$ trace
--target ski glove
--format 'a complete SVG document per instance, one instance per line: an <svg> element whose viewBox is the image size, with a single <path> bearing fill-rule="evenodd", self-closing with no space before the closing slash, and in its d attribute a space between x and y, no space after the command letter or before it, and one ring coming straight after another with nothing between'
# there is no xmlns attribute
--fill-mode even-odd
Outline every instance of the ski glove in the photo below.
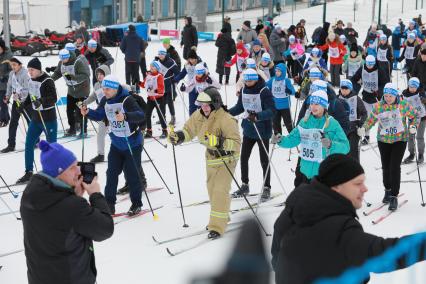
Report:
<svg viewBox="0 0 426 284"><path fill-rule="evenodd" d="M186 91L186 87L185 84L182 83L181 87L180 85L180 90L181 92L185 92Z"/></svg>
<svg viewBox="0 0 426 284"><path fill-rule="evenodd" d="M357 135L360 137L364 137L366 133L366 131L364 127L359 127L361 128L357 128Z"/></svg>
<svg viewBox="0 0 426 284"><path fill-rule="evenodd" d="M270 144L271 143L272 144L276 144L280 143L282 139L282 135L280 133L276 133L278 134L272 135L271 140Z"/></svg>
<svg viewBox="0 0 426 284"><path fill-rule="evenodd" d="M416 126L413 125L409 127L409 133L414 136L416 134L417 130Z"/></svg>
<svg viewBox="0 0 426 284"><path fill-rule="evenodd" d="M208 78L207 76L206 81L208 84L212 84L212 80L209 76Z"/></svg>
<svg viewBox="0 0 426 284"><path fill-rule="evenodd" d="M173 145L179 145L184 142L185 138L183 131L178 131L176 132L172 131L171 130L168 136L168 141Z"/></svg>
<svg viewBox="0 0 426 284"><path fill-rule="evenodd" d="M254 112L250 111L249 110L247 119L250 121L254 123L257 121L257 114Z"/></svg>
<svg viewBox="0 0 426 284"><path fill-rule="evenodd" d="M321 139L322 146L327 149L329 149L331 146L332 142L329 138L325 138L325 137Z"/></svg>

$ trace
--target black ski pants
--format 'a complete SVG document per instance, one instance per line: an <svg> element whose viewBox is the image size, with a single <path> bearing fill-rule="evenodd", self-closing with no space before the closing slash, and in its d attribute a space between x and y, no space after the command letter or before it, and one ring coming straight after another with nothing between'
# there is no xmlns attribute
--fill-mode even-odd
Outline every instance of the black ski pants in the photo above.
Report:
<svg viewBox="0 0 426 284"><path fill-rule="evenodd" d="M243 140L242 144L240 161L241 165L241 170L242 182L248 184L249 182L249 167L248 162L253 148L256 143L258 144L260 156L261 165L263 170L263 178L266 174L265 186L270 187L270 170L267 171L269 160L269 139L252 139L243 135ZM262 143L262 141L265 146L268 153L266 153Z"/></svg>
<svg viewBox="0 0 426 284"><path fill-rule="evenodd" d="M273 125L274 133L275 134L279 133L282 134L281 119L282 117L284 121L284 124L289 134L293 129L293 124L290 109L281 109L276 111L273 121Z"/></svg>
<svg viewBox="0 0 426 284"><path fill-rule="evenodd" d="M401 141L390 144L389 143L385 143L378 141L378 147L380 152L382 165L383 178L383 182L385 189L391 189L391 196L398 196L400 188L401 172L401 164L405 151L408 142Z"/></svg>

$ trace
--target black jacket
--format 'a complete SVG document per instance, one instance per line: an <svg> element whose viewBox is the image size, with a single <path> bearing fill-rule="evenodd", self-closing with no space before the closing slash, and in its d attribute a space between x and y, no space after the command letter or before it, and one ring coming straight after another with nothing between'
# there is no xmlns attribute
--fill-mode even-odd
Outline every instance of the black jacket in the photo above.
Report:
<svg viewBox="0 0 426 284"><path fill-rule="evenodd" d="M426 86L426 62L423 62L420 55L419 54L414 62L412 73L412 77L418 77L422 86Z"/></svg>
<svg viewBox="0 0 426 284"><path fill-rule="evenodd" d="M41 173L33 176L26 188L22 196L20 212L22 217L24 232L24 242L28 271L28 283L33 284L55 284L59 283L68 284L93 284L96 280L96 269L92 241L102 241L108 238L113 234L114 226L106 200L101 193L95 193L90 196L90 204L83 198L76 196L73 189L60 181Z"/></svg>
<svg viewBox="0 0 426 284"><path fill-rule="evenodd" d="M84 55L88 61L91 67L93 72L100 66L103 65L107 65L109 68L114 62L114 60L110 53L109 53L107 49L103 48L102 46L98 44L95 52L93 52L93 53L88 50L86 50Z"/></svg>
<svg viewBox="0 0 426 284"><path fill-rule="evenodd" d="M344 30L344 34L346 37L349 44L349 45L353 43L357 44L358 33L355 29L351 28L345 28Z"/></svg>
<svg viewBox="0 0 426 284"><path fill-rule="evenodd" d="M285 208L275 223L272 247L272 262L275 272L277 284L299 284L312 283L319 278L326 277L336 277L349 267L361 265L369 258L381 255L386 250L397 243L398 238L389 238L385 239L365 232L357 219L356 213L352 203L341 195L322 184L314 178L311 184L303 184L294 190L287 199ZM407 267L405 261L406 257L402 256L396 264L396 269L401 269ZM418 260L423 260L425 256L424 243L419 251ZM370 271L374 272L384 272L382 271Z"/></svg>
<svg viewBox="0 0 426 284"><path fill-rule="evenodd" d="M356 97L357 102L356 106L357 120L355 121L349 121L349 130L345 133L348 134L354 132L356 132L358 128L362 127L367 118L367 112L364 104L360 97L353 91L346 97L343 96L339 91L338 99L339 98L344 99L348 99L354 97Z"/></svg>
<svg viewBox="0 0 426 284"><path fill-rule="evenodd" d="M375 65L372 69L368 69L365 64L358 69L352 77L351 80L354 86L355 85L359 85L358 81L362 80L362 73L364 68L368 73L374 72L372 71L378 70L378 89L379 89L377 93L370 93L363 89L362 94L362 98L366 103L373 104L381 100L383 88L389 81L388 82L389 77L383 69L378 68L377 60Z"/></svg>
<svg viewBox="0 0 426 284"><path fill-rule="evenodd" d="M221 74L222 74L226 73L224 69L224 64L226 61L230 61L232 57L235 53L236 52L236 48L235 41L234 41L229 33L222 33L217 39L215 44L218 49L217 58L216 69L216 73Z"/></svg>
<svg viewBox="0 0 426 284"><path fill-rule="evenodd" d="M179 55L174 46L170 45L168 49L167 48L167 52L169 56L169 57L173 59L178 67L179 71L181 68L181 59Z"/></svg>

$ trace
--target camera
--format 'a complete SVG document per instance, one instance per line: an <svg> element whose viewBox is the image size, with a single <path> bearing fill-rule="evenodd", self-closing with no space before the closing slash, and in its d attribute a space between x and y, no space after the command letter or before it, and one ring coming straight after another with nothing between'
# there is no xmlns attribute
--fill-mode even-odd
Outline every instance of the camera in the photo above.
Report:
<svg viewBox="0 0 426 284"><path fill-rule="evenodd" d="M87 184L91 184L91 183L96 175L97 177L97 172L95 172L95 163L85 162L78 162L78 167L79 165L81 173L80 178L82 175L83 179L83 182Z"/></svg>

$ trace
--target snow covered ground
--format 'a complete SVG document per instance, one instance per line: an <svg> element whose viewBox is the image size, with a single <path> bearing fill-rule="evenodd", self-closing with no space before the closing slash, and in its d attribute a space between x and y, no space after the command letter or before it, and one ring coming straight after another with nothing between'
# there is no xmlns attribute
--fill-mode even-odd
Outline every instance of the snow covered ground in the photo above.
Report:
<svg viewBox="0 0 426 284"><path fill-rule="evenodd" d="M171 195L164 189L149 195L153 207L165 206L157 212L159 220L155 222L150 214L116 225L113 237L105 242L95 244L95 250L99 284L116 283L187 283L196 275L202 275L217 272L222 268L231 250L236 232L226 234L223 238L180 256L170 257L166 252L167 245L157 246L150 237L154 235L161 239L165 239L201 229L208 223L209 205L204 205L185 208L185 216L190 228L182 228L182 224L171 147L164 148L153 140L148 140L145 147L169 186L175 194ZM420 206L419 183L403 183L401 189L409 203L382 224L376 225L370 224L374 217L363 217L361 208L359 215L365 231L387 237L404 235L426 229L425 213L426 209ZM208 199L205 183L204 147L193 143L176 147L176 151L182 197L184 205ZM368 146L361 154L362 163L366 169L369 191L364 198L374 204L380 203L383 193L383 187L381 181L380 160ZM11 215L0 216L0 254L23 249L22 224ZM0 258L0 283L11 284L27 283L25 257L22 252ZM426 263L420 263L408 269L392 273L372 276L371 283L426 283ZM287 193L291 192L294 176L291 169L295 167L297 157L294 150L288 162L289 150L277 149L272 160ZM19 153L0 155L0 173L8 183L14 183L24 172L24 153ZM328 6L328 20L337 18L352 22L351 10L354 1L339 1ZM251 192L259 192L262 185L262 177L257 148L255 146L250 162ZM322 11L318 6L307 10L296 10L294 19L307 18L308 35L321 23ZM198 49L199 54L207 63L214 76L217 50L213 42L201 42ZM365 0L360 2L357 16L360 20L355 23L355 27L364 35L371 17L370 6L371 0ZM265 207L257 211L269 234L273 232L273 223L283 208ZM231 77L231 85L221 90L224 100L231 106L236 102L235 89L235 71L233 67ZM110 52L117 59L112 71L124 81L124 62L122 53L111 47ZM148 186L162 186L161 181L151 164L145 162L143 166L148 180ZM404 8L411 11L399 16L400 1L395 1L394 16L389 22L395 23L398 17L408 18L425 11L414 11L412 6ZM181 98L178 97L175 103L178 121L176 129L180 129L184 121L184 108ZM96 138L94 136L86 140L86 161L96 154ZM206 237L199 236L190 239L170 244L169 247L177 249L193 243ZM406 175L407 171L414 169L414 165L403 165L402 170L402 180L417 180L417 174ZM107 163L96 165L102 189L105 184L105 175ZM2 196L13 210L19 210L19 198L15 199L8 194ZM64 144L76 153L77 157L81 158L81 140ZM160 43L151 43L147 51L148 63L153 58ZM272 193L283 193L276 176L272 171ZM252 216L249 211L232 215L232 222L236 222ZM44 67L55 65L58 60L56 56L41 58ZM66 96L66 89L63 80L59 80L56 85L60 96ZM0 131L0 147L6 146L7 130L3 127ZM291 21L288 14L275 20L284 26L288 26ZM18 129L17 148L24 149L24 137ZM129 200L117 204L117 211L127 210L130 205ZM244 200L237 200L232 202L233 209L245 206ZM285 194L268 203L273 204L285 201ZM4 204L0 204L0 213L9 211ZM36 162L40 169L39 150L36 149ZM154 134L161 133L158 125L154 127ZM12 188L17 191L24 191L24 186ZM398 81L402 89L404 80L399 77ZM61 106L61 115L65 118L65 109ZM422 167L421 174L426 178L426 170ZM236 176L239 181L240 172L237 166ZM147 199L143 198L144 208L147 208ZM270 249L271 238L265 240ZM22 61L26 64L29 59L22 57ZM182 52L176 41L175 47ZM120 185L124 184L124 179L120 179ZM237 189L233 183L232 190ZM376 218L382 214L377 212ZM143 159L148 158L143 153Z"/></svg>

